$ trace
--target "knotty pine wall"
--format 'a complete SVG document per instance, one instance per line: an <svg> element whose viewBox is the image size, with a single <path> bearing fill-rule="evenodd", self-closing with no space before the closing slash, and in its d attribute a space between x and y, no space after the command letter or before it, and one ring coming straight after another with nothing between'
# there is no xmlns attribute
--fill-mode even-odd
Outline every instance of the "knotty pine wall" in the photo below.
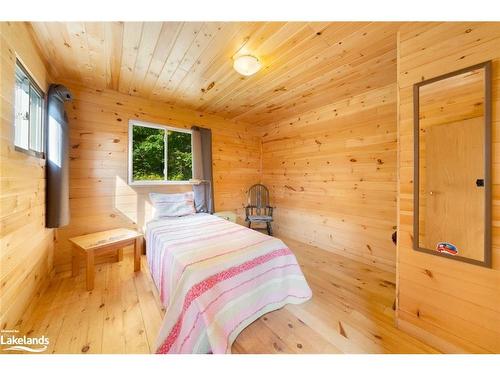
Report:
<svg viewBox="0 0 500 375"><path fill-rule="evenodd" d="M191 190L191 185L151 186L128 186L127 180L128 126L129 119L138 119L183 128L189 128L193 125L211 128L213 140L213 166L216 210L235 210L242 216L248 187L260 181L260 139L252 126L242 123L227 121L220 117L174 107L162 103L122 94L112 90L99 90L64 82L73 94L74 100L66 105L70 126L70 198L71 222L68 226L57 231L55 262L56 271L63 271L69 269L70 253L69 237L122 226L127 227L143 226L144 222L150 217L151 207L148 197L149 192L175 192Z"/></svg>
<svg viewBox="0 0 500 375"><path fill-rule="evenodd" d="M394 37L394 49L388 68L382 69L376 81L379 86L366 87L349 96L322 107L264 127L262 135L262 181L270 188L272 204L276 206L274 227L277 234L293 238L390 271L395 271L396 249L391 240L396 224L396 59L396 37Z"/></svg>
<svg viewBox="0 0 500 375"><path fill-rule="evenodd" d="M35 305L37 298L48 284L53 262L53 230L45 229L45 160L29 156L14 149L14 104L15 66L16 54L42 89L46 91L48 78L44 62L29 32L28 28L24 23L0 22L0 44L1 56L0 69L1 83L0 94L1 98L0 111L1 122L0 151L1 190L0 195L0 234L1 240L0 263L0 329L14 329L18 324L21 316L31 303Z"/></svg>
<svg viewBox="0 0 500 375"><path fill-rule="evenodd" d="M397 273L397 322L399 327L446 352L500 352L500 153L500 49L500 23L413 23L403 26L400 31L398 52L399 56L398 76L399 96L399 234ZM414 251L412 247L413 217L413 101L412 87L414 83L488 60L493 60L492 76L493 80L492 158L493 190L492 231L493 241L493 265L490 269Z"/></svg>

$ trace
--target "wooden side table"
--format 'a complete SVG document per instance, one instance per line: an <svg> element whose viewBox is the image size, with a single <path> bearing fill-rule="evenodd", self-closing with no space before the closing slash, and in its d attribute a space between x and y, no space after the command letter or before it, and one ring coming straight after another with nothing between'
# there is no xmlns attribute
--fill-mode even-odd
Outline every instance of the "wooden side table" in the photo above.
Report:
<svg viewBox="0 0 500 375"><path fill-rule="evenodd" d="M123 228L116 229L89 234L71 238L68 240L73 244L72 261L72 276L77 276L79 273L79 259L81 255L85 256L86 262L86 286L89 291L94 288L94 257L100 253L109 252L114 250L118 251L118 260L121 260L123 247L130 245L134 245L134 272L140 271L140 259L142 248L142 234L134 230Z"/></svg>

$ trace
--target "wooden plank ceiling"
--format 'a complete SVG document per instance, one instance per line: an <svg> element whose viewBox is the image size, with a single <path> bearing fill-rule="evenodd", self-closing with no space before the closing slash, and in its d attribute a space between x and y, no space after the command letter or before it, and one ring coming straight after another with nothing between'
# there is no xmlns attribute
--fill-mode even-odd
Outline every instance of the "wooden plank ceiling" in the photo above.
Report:
<svg viewBox="0 0 500 375"><path fill-rule="evenodd" d="M281 120L389 82L379 82L396 74L379 74L385 70L392 69L395 56L397 23L335 22L331 23L283 22L95 22L76 23L36 22L31 24L37 41L49 64L50 72L54 79L64 79L79 82L97 89L109 88L128 94L162 101L259 125ZM250 77L243 77L232 69L233 57L246 52L256 56L264 63L261 71Z"/></svg>

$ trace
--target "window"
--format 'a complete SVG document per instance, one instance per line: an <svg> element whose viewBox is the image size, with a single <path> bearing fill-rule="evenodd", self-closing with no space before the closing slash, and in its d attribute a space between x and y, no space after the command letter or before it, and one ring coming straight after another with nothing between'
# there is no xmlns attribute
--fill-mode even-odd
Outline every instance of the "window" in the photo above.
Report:
<svg viewBox="0 0 500 375"><path fill-rule="evenodd" d="M17 149L32 154L36 156L43 157L44 109L44 94L22 66L19 61L16 61L15 82L15 97L14 118L15 134L14 143Z"/></svg>
<svg viewBox="0 0 500 375"><path fill-rule="evenodd" d="M171 128L159 125L146 123L137 121L130 121L129 126L129 183L134 184L156 184L182 182L186 182L192 178L192 154L191 131Z"/></svg>

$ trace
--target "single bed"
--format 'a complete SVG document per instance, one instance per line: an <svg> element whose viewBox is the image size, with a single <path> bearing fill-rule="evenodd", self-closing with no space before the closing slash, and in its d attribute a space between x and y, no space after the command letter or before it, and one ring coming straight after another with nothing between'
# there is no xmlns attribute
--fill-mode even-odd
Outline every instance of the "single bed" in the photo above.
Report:
<svg viewBox="0 0 500 375"><path fill-rule="evenodd" d="M281 240L209 214L194 214L181 217L152 220L146 227L147 260L162 303L167 310L156 343L156 353L230 353L232 344L240 332L251 323L266 313L280 308L289 303L300 304L311 298L312 294L294 255Z"/></svg>

